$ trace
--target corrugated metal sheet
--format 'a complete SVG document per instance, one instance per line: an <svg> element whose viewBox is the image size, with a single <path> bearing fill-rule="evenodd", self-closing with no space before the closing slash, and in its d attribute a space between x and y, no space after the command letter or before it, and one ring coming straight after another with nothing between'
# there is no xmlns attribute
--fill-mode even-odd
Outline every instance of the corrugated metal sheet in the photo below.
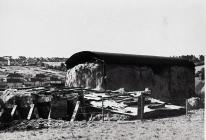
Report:
<svg viewBox="0 0 206 140"><path fill-rule="evenodd" d="M107 64L112 64L131 65L149 65L154 66L152 65L159 66L170 65L185 66L189 67L194 68L194 63L190 61L183 59L168 57L151 56L141 55L126 54L114 53L96 52L87 51L83 51L74 54L66 61L67 69L74 67L76 65L81 64L87 62L92 62L98 60L99 60Z"/></svg>

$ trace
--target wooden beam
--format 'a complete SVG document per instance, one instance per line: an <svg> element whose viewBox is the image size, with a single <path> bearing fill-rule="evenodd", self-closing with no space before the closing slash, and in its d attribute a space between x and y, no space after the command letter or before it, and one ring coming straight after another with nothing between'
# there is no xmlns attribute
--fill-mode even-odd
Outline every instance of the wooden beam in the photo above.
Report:
<svg viewBox="0 0 206 140"><path fill-rule="evenodd" d="M188 99L186 99L186 116L188 116Z"/></svg>
<svg viewBox="0 0 206 140"><path fill-rule="evenodd" d="M51 119L51 105L50 107L49 114L48 115L48 119Z"/></svg>
<svg viewBox="0 0 206 140"><path fill-rule="evenodd" d="M73 114L71 119L70 122L73 122L75 120L76 116L77 113L79 108L80 102L81 101L77 101Z"/></svg>
<svg viewBox="0 0 206 140"><path fill-rule="evenodd" d="M91 113L91 115L89 119L89 121L92 121L93 115L93 113Z"/></svg>
<svg viewBox="0 0 206 140"><path fill-rule="evenodd" d="M102 97L102 120L104 123L104 99Z"/></svg>
<svg viewBox="0 0 206 140"><path fill-rule="evenodd" d="M29 112L27 118L29 120L30 120L34 109L34 104L32 104L31 103Z"/></svg>
<svg viewBox="0 0 206 140"><path fill-rule="evenodd" d="M137 109L137 118L140 118L142 120L144 116L144 105L145 99L144 94L140 94L142 95L139 97L138 96Z"/></svg>
<svg viewBox="0 0 206 140"><path fill-rule="evenodd" d="M14 105L11 112L11 116L12 118L17 108L17 105Z"/></svg>
<svg viewBox="0 0 206 140"><path fill-rule="evenodd" d="M144 105L145 99L144 94L141 94L141 120L143 120L144 116Z"/></svg>

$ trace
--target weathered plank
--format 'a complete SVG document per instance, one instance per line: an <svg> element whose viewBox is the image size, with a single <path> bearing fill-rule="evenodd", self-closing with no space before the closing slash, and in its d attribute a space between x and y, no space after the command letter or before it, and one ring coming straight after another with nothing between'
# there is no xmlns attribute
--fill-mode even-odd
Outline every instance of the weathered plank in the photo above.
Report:
<svg viewBox="0 0 206 140"><path fill-rule="evenodd" d="M27 118L29 120L30 120L34 109L34 104L32 104L31 103L29 112Z"/></svg>
<svg viewBox="0 0 206 140"><path fill-rule="evenodd" d="M188 99L186 99L186 116L188 116Z"/></svg>
<svg viewBox="0 0 206 140"><path fill-rule="evenodd" d="M102 97L102 120L104 123L104 99Z"/></svg>
<svg viewBox="0 0 206 140"><path fill-rule="evenodd" d="M50 107L49 114L48 115L48 119L51 119L51 105Z"/></svg>
<svg viewBox="0 0 206 140"><path fill-rule="evenodd" d="M76 116L77 113L79 108L80 102L81 101L77 101L74 111L72 117L70 121L73 122L75 120Z"/></svg>
<svg viewBox="0 0 206 140"><path fill-rule="evenodd" d="M17 108L17 105L14 105L11 112L11 116L12 118Z"/></svg>

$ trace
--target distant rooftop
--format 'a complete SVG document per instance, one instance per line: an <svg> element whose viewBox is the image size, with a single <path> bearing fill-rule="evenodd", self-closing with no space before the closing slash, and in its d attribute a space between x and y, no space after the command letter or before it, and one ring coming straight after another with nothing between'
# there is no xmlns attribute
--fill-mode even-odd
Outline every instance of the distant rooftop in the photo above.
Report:
<svg viewBox="0 0 206 140"><path fill-rule="evenodd" d="M8 77L24 77L20 74L18 73L11 73L6 76Z"/></svg>

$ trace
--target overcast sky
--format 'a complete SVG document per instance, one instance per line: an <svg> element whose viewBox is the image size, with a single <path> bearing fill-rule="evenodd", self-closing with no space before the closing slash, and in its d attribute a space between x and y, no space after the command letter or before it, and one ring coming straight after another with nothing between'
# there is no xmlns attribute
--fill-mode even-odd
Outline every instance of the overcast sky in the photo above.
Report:
<svg viewBox="0 0 206 140"><path fill-rule="evenodd" d="M54 56L67 57L79 51L86 50L109 52L126 53L148 55L156 55L167 56L191 54L199 55L200 54L206 54L206 4L205 0L0 0L0 56L8 55L15 56L38 56L49 57Z"/></svg>

